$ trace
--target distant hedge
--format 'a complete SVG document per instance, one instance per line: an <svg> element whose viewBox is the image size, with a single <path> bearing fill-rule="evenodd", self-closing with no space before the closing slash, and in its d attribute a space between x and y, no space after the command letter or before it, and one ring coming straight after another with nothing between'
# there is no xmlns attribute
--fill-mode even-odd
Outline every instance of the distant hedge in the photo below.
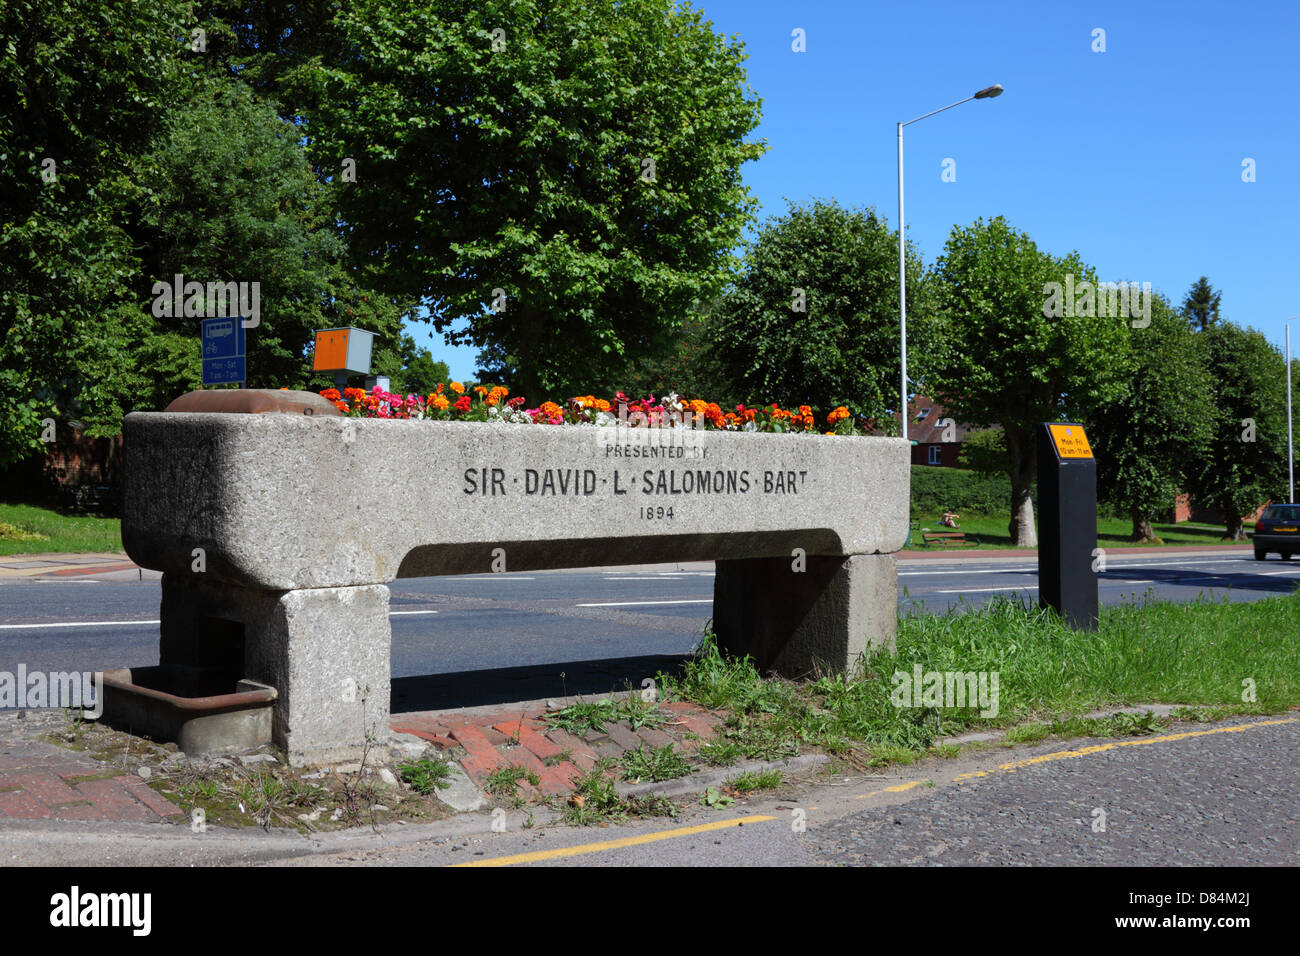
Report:
<svg viewBox="0 0 1300 956"><path fill-rule="evenodd" d="M913 513L938 513L950 508L960 513L992 515L1010 514L1010 481L1005 475L986 477L965 469L920 465L911 465L911 507ZM1033 496L1036 506L1036 489Z"/></svg>

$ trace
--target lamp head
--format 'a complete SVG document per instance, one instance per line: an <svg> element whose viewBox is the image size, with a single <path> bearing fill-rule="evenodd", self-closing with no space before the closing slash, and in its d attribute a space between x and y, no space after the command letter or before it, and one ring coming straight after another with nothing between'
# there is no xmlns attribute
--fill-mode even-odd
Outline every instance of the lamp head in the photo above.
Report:
<svg viewBox="0 0 1300 956"><path fill-rule="evenodd" d="M974 98L979 99L997 97L1003 93L1003 88L1000 84L996 84L983 89L974 94Z"/></svg>

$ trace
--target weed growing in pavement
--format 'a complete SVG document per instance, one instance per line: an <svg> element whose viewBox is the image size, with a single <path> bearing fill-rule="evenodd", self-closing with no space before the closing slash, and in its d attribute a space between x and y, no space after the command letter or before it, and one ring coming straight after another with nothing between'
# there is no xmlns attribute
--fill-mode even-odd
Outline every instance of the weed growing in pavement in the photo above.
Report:
<svg viewBox="0 0 1300 956"><path fill-rule="evenodd" d="M733 790L743 793L776 788L783 782L783 775L780 770L771 769L758 772L746 771L726 781L725 786Z"/></svg>
<svg viewBox="0 0 1300 956"><path fill-rule="evenodd" d="M578 736L593 731L604 733L606 723L627 722L633 731L642 727L659 727L671 719L670 715L661 711L655 703L644 701L639 692L631 691L625 696L592 701L582 700L544 715L543 719L553 726Z"/></svg>
<svg viewBox="0 0 1300 956"><path fill-rule="evenodd" d="M709 787L701 794L700 801L701 805L709 808L718 809L724 808L732 805L735 801L733 797L723 793L717 787Z"/></svg>
<svg viewBox="0 0 1300 956"><path fill-rule="evenodd" d="M548 767L553 767L566 762L570 762L573 758L573 753L571 749L565 748L558 753L549 757L543 759L543 764Z"/></svg>
<svg viewBox="0 0 1300 956"><path fill-rule="evenodd" d="M563 821L572 825L616 824L624 822L630 817L675 817L678 813L677 806L661 794L634 798L624 798L619 795L614 781L605 774L611 763L603 760L595 767L574 780L574 789L563 811Z"/></svg>
<svg viewBox="0 0 1300 956"><path fill-rule="evenodd" d="M402 779L418 793L425 795L450 786L451 767L446 761L423 758L401 764L397 768Z"/></svg>
<svg viewBox="0 0 1300 956"><path fill-rule="evenodd" d="M690 763L672 743L656 749L647 749L642 745L633 750L625 752L620 759L624 780L635 782L642 780L657 782L683 777L691 772L692 767Z"/></svg>
<svg viewBox="0 0 1300 956"><path fill-rule="evenodd" d="M509 765L493 770L488 776L485 783L485 789L494 796L508 798L516 798L518 794L518 788L520 780L525 780L534 787L540 785L540 778L537 773L525 767L514 765Z"/></svg>

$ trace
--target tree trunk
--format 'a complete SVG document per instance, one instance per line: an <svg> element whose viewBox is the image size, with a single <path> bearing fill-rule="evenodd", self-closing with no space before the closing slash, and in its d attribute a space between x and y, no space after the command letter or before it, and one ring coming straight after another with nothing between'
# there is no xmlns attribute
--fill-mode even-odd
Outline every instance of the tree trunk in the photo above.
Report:
<svg viewBox="0 0 1300 956"><path fill-rule="evenodd" d="M536 361L536 332L540 317L535 309L529 306L522 306L518 309L516 321L520 346L517 370L520 392L526 399L525 408L538 408L546 399L541 386L539 372Z"/></svg>
<svg viewBox="0 0 1300 956"><path fill-rule="evenodd" d="M1036 473L1036 446L1032 435L1027 437L1008 429L1006 433L1006 444L1011 457L1012 467L1008 474L1011 484L1011 516L1009 524L1009 536L1014 547L1037 547L1037 542L1031 493Z"/></svg>
<svg viewBox="0 0 1300 956"><path fill-rule="evenodd" d="M1233 509L1225 505L1223 511L1225 518L1225 526L1226 532L1225 537L1232 541L1240 541L1245 539L1243 520L1242 516Z"/></svg>
<svg viewBox="0 0 1300 956"><path fill-rule="evenodd" d="M1133 528L1132 538L1134 542L1143 543L1153 543L1159 540L1153 530L1149 516L1140 512L1138 508L1134 507L1130 509Z"/></svg>

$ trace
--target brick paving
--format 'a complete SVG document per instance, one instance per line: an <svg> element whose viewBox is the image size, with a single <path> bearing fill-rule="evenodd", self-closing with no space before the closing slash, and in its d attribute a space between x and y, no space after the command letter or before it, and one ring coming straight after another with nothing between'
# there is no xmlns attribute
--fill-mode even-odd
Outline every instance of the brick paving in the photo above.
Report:
<svg viewBox="0 0 1300 956"><path fill-rule="evenodd" d="M140 778L128 775L105 777L106 767L101 761L52 745L22 741L9 741L0 747L0 826L7 819L93 820L128 822L156 822L181 814L182 810L148 787Z"/></svg>
<svg viewBox="0 0 1300 956"><path fill-rule="evenodd" d="M686 754L694 754L700 739L712 739L722 718L693 703L674 702L659 705L670 719L657 728L645 727L634 729L626 722L607 722L603 731L589 731L578 737L545 721L546 707L534 705L466 712L429 712L392 715L390 725L394 731L411 734L431 743L457 760L475 784L484 788L493 771L514 765L535 772L540 782L534 789L526 780L519 783L519 793L526 798L540 793L551 797L571 793L574 778L594 768L600 758L616 758L639 747L655 749L672 744Z"/></svg>

